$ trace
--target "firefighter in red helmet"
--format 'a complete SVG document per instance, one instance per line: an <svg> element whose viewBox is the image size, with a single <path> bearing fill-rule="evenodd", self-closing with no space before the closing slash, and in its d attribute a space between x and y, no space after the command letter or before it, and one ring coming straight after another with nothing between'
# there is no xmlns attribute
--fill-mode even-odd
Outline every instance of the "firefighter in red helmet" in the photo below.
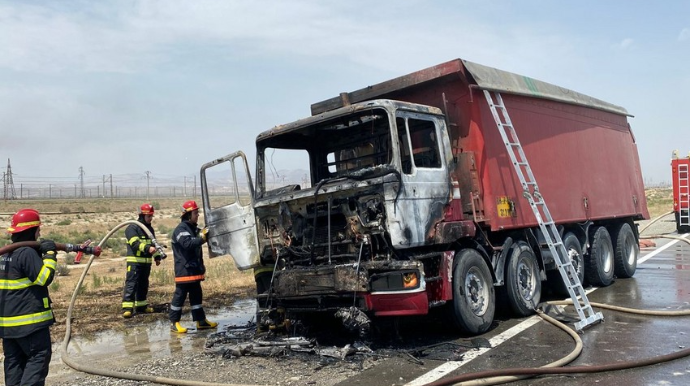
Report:
<svg viewBox="0 0 690 386"><path fill-rule="evenodd" d="M126 263L127 268L122 302L123 318L130 318L136 313L153 313L154 309L148 304L147 297L152 262L159 266L161 259L161 255L156 249L152 241L144 230L137 224L130 224L125 231L127 248ZM154 214L154 207L148 203L143 203L139 209L137 221L145 226L155 238L155 232L152 226L152 221Z"/></svg>
<svg viewBox="0 0 690 386"><path fill-rule="evenodd" d="M195 201L190 200L182 204L181 221L174 231L172 237L172 245L174 257L175 282L176 286L170 306L169 316L171 323L171 328L173 332L183 333L187 332L187 328L183 327L180 323L183 306L188 294L191 308L192 318L196 323L197 330L215 328L219 324L207 320L202 304L203 298L201 284L205 277L202 246L207 240L207 228L199 229L197 225L199 217L199 209Z"/></svg>
<svg viewBox="0 0 690 386"><path fill-rule="evenodd" d="M9 386L28 385L44 385L48 372L52 353L50 332L49 328L55 321L51 306L48 287L53 281L57 264L56 259L56 244L50 240L42 240L37 248L25 246L16 249L0 257L0 325L0 336L3 342L5 384ZM41 223L39 213L32 209L21 209L13 215L11 224L7 231L11 234L12 243L39 240Z"/></svg>

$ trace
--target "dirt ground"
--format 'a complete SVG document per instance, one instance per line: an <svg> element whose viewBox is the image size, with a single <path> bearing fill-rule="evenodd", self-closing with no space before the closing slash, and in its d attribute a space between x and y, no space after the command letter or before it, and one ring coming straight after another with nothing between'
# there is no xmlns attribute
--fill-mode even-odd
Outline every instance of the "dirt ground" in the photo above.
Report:
<svg viewBox="0 0 690 386"><path fill-rule="evenodd" d="M113 202L105 201L86 202L76 200L59 202L52 201L40 202L6 202L0 206L0 227L5 228L10 224L12 213L23 207L37 208L41 214L41 237L55 241L79 244L89 238L96 245L112 230L125 221L137 219L136 209L142 202L130 200ZM105 247L100 257L94 258L78 292L72 316L72 335L76 336L95 333L106 330L123 328L121 306L126 266L124 232L126 227L122 227L103 243ZM204 307L210 310L226 306L238 298L251 297L254 293L254 281L251 271L241 272L236 269L230 256L224 256L211 259L206 258L207 278L202 285L204 292ZM51 329L53 342L59 342L64 338L67 309L80 279L87 267L90 257L84 255L80 264L74 264L75 253L59 252L57 274L49 289L57 322ZM171 248L166 248L168 256L160 266L152 266L148 299L158 313L166 313L174 290L173 258ZM153 224L157 239L160 244L170 247L169 236L179 222L178 200L152 201L156 209ZM9 235L4 232L0 239L0 246L9 243ZM159 314L137 316L154 320L161 318ZM204 224L202 215L199 224Z"/></svg>

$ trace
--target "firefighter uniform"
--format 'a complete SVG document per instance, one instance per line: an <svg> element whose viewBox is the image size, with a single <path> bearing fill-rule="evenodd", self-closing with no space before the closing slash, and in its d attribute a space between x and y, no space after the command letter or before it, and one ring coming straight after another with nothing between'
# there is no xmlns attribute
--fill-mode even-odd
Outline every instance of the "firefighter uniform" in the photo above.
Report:
<svg viewBox="0 0 690 386"><path fill-rule="evenodd" d="M158 265L160 261L160 252L150 253L150 249L154 247L153 242L139 225L132 224L126 227L125 234L127 245L127 255L126 259L127 269L122 302L123 316L126 318L131 317L134 311L142 313L150 313L154 311L148 304L147 297L152 262L156 261ZM144 220L144 215L153 214L153 208L148 204L144 204L140 212L138 221L144 225L151 233L155 239L155 232L151 224Z"/></svg>
<svg viewBox="0 0 690 386"><path fill-rule="evenodd" d="M3 341L5 384L9 386L44 386L52 354L50 332L49 328L55 321L51 306L48 287L53 281L57 264L55 243L49 240L43 240L39 249L42 255L33 247L20 247L0 257L0 322L0 337ZM36 227L40 226L40 220L36 211L29 209L22 209L14 215L12 225L8 230L12 235L12 242L35 241L38 234Z"/></svg>
<svg viewBox="0 0 690 386"><path fill-rule="evenodd" d="M175 280L176 288L170 305L169 318L172 324L171 331L183 333L188 330L179 324L184 303L188 294L191 308L192 318L196 323L197 329L214 328L218 324L207 320L202 304L203 295L201 283L205 278L205 269L203 258L202 246L206 241L206 230L201 230L197 227L198 213L198 208L194 200L183 203L183 213L182 220L173 232L172 239L172 246L174 257Z"/></svg>

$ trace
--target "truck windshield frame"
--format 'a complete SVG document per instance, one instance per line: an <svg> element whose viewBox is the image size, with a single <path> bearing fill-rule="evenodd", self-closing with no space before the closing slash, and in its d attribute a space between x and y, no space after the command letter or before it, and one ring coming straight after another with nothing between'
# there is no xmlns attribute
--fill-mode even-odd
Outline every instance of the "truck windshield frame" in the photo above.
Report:
<svg viewBox="0 0 690 386"><path fill-rule="evenodd" d="M347 177L369 168L386 167L394 162L393 136L392 121L393 114L383 107L373 107L306 125L286 133L267 138L257 143L257 197L270 196L284 191L286 187L294 186L294 189L303 189L316 185L319 181ZM287 176L281 174L281 168L300 171L298 175Z"/></svg>

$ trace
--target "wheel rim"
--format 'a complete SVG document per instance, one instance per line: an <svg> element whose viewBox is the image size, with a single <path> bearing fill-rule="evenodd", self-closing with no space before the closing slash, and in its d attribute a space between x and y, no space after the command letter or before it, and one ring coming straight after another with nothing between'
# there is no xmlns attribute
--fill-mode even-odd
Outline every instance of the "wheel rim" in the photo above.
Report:
<svg viewBox="0 0 690 386"><path fill-rule="evenodd" d="M607 273L612 271L613 263L613 253L612 248L610 245L606 245L604 248L602 255L602 263L603 271Z"/></svg>
<svg viewBox="0 0 690 386"><path fill-rule="evenodd" d="M534 266L531 261L526 258L520 258L517 268L518 286L518 290L521 296L524 300L528 301L532 300L536 291L536 280Z"/></svg>
<svg viewBox="0 0 690 386"><path fill-rule="evenodd" d="M573 248L572 248L568 250L568 255L571 263L575 271L579 274L580 272L581 267L580 262L579 255L578 251Z"/></svg>
<svg viewBox="0 0 690 386"><path fill-rule="evenodd" d="M473 314L480 316L486 312L488 308L488 303L489 291L487 286L482 277L481 273L478 268L474 267L467 272L465 279L465 296L468 303Z"/></svg>
<svg viewBox="0 0 690 386"><path fill-rule="evenodd" d="M625 250L627 257L627 263L630 267L631 266L635 263L636 253L635 246L632 241L630 237L626 237L624 245Z"/></svg>

